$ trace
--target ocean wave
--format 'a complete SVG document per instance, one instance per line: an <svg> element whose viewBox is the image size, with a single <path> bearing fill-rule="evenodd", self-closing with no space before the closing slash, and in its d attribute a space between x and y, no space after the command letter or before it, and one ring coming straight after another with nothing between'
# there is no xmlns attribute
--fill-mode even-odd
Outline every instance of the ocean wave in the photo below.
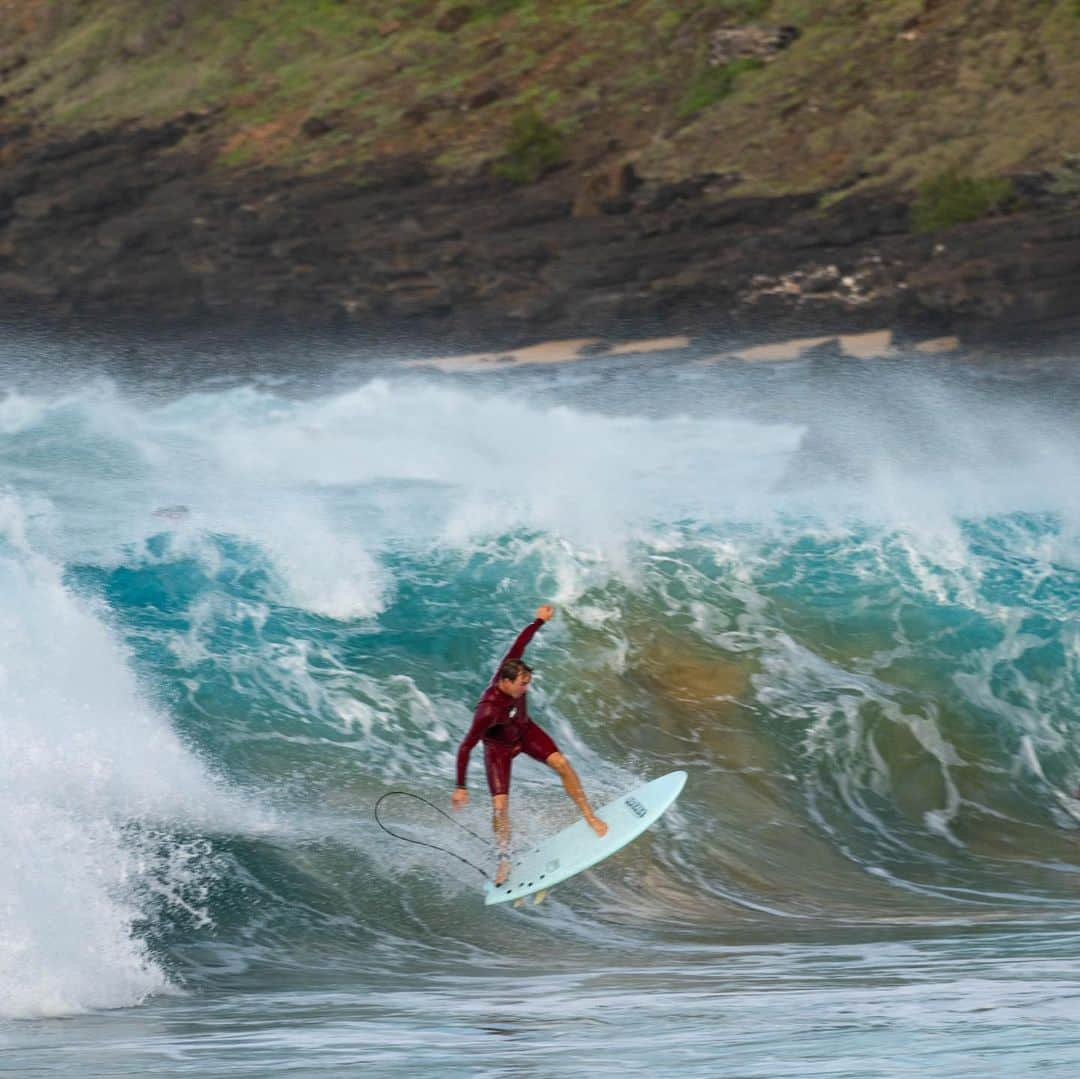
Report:
<svg viewBox="0 0 1080 1079"><path fill-rule="evenodd" d="M12 494L0 494L0 651L0 799L0 856L8 870L0 887L3 929L0 933L0 1014L11 1016L51 1015L134 1003L171 985L166 971L151 955L136 928L145 917L150 894L173 897L174 904L198 890L200 869L181 856L191 845L183 837L161 849L161 829L195 833L254 824L258 816L227 791L146 701L128 664L127 650L105 623L100 606L75 598L62 582L60 569L29 545L22 504Z"/></svg>
<svg viewBox="0 0 1080 1079"><path fill-rule="evenodd" d="M392 849L368 817L375 796L394 785L446 799L456 746L493 663L538 602L553 599L561 611L535 642L534 710L577 766L597 800L675 766L692 776L678 810L633 855L577 884L593 901L573 932L618 936L620 908L657 932L742 920L955 918L958 906L991 916L1027 905L1070 907L1080 779L1079 440L1048 404L916 380L891 426L888 398L844 408L817 386L786 413L714 394L695 371L694 394L671 407L607 408L587 383L562 398L407 376L300 397L261 387L207 389L163 402L99 388L59 399L10 398L0 413L0 458L9 478L0 577L5 603L5 776L22 815L3 841L22 862L35 856L24 835L41 833L40 875L9 892L12 930L0 995L11 1015L131 1002L170 985L170 968L212 935L221 954L324 958L335 931L362 947L465 933L447 914L476 897L436 856ZM566 822L573 811L546 772L522 761L514 790L522 841ZM47 952L37 908L70 917L73 934ZM487 834L485 800L478 795L468 820ZM91 964L78 940L102 942Z"/></svg>

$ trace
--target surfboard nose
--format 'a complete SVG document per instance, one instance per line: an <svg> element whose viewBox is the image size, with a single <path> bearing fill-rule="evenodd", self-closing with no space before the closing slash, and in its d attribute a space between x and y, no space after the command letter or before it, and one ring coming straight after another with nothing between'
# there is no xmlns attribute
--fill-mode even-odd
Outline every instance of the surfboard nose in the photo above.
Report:
<svg viewBox="0 0 1080 1079"><path fill-rule="evenodd" d="M528 852L514 865L506 882L498 887L489 882L485 886L485 905L492 905L516 900L551 887L602 861L631 842L655 822L672 804L684 788L689 773L681 770L664 775L625 794L602 807L596 814L609 826L606 835L600 838L584 820L579 820Z"/></svg>

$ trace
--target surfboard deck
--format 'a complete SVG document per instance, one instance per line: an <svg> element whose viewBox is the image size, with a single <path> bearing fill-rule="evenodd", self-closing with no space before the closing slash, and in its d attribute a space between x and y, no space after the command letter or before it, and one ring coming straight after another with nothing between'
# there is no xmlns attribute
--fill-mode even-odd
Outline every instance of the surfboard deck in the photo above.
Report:
<svg viewBox="0 0 1080 1079"><path fill-rule="evenodd" d="M597 811L597 816L609 825L608 833L602 838L596 835L584 820L579 820L512 861L510 874L505 883L497 887L490 881L485 884L485 906L513 901L548 889L607 858L634 840L660 817L678 797L687 779L686 771L675 771L651 781L621 796Z"/></svg>

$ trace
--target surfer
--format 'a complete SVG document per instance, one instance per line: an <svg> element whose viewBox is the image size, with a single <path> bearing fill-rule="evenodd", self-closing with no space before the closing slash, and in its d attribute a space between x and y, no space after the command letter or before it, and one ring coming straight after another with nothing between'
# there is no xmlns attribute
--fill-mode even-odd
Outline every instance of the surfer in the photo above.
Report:
<svg viewBox="0 0 1080 1079"><path fill-rule="evenodd" d="M466 776L470 754L477 743L483 739L486 774L493 802L493 827L500 853L495 885L501 885L510 873L509 855L511 834L508 803L512 759L522 752L546 764L558 773L568 794L581 811L586 821L599 836L607 834L607 825L594 814L576 773L550 736L531 720L527 712L526 694L533 670L520 658L537 630L554 615L554 607L543 604L537 611L535 620L523 629L501 662L477 706L471 726L457 753L457 785L452 796L452 806L458 810L468 803Z"/></svg>

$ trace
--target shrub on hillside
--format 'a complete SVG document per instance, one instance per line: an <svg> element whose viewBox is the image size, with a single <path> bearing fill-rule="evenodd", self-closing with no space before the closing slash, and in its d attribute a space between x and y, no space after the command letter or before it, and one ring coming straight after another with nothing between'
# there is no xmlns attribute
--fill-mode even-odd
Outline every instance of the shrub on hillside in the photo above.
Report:
<svg viewBox="0 0 1080 1079"><path fill-rule="evenodd" d="M961 176L952 170L925 182L920 187L910 212L910 225L914 232L929 232L980 219L991 213L1007 209L1016 196L1010 180L998 178L978 178Z"/></svg>
<svg viewBox="0 0 1080 1079"><path fill-rule="evenodd" d="M562 161L564 156L564 139L558 129L544 121L534 109L517 116L512 123L510 140L502 159L494 165L493 170L496 175L518 184L531 183Z"/></svg>
<svg viewBox="0 0 1080 1079"><path fill-rule="evenodd" d="M755 56L733 60L715 67L707 67L700 71L692 83L687 89L677 108L677 115L681 118L687 118L727 96L732 92L739 77L746 72L758 70L764 66L764 62Z"/></svg>

